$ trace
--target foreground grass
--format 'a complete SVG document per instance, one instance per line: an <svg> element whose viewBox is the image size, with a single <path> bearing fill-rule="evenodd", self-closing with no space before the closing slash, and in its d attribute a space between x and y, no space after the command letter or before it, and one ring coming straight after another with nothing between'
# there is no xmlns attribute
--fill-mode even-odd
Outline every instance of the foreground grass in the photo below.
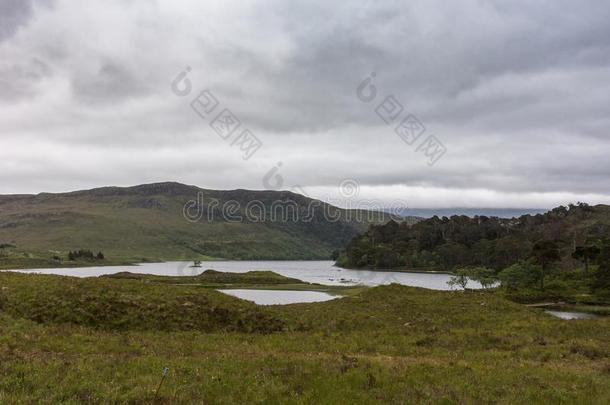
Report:
<svg viewBox="0 0 610 405"><path fill-rule="evenodd" d="M0 403L117 403L413 403L606 403L610 402L610 321L607 317L591 320L563 321L509 301L492 292L438 292L394 285L363 290L353 296L324 303L261 307L200 287L107 278L83 280L64 277L1 273L0 278L1 297L0 328ZM163 367L171 369L155 400ZM251 321L264 326L257 330L249 327ZM198 324L199 316L207 321Z"/></svg>

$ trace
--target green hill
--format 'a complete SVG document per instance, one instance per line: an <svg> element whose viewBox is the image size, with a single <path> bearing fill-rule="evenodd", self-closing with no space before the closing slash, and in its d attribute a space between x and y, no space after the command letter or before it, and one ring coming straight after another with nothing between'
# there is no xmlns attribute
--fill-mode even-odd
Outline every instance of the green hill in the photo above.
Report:
<svg viewBox="0 0 610 405"><path fill-rule="evenodd" d="M384 223L388 215L379 213L368 218L365 211L348 211L286 191L253 191L241 190L225 191L207 190L177 183L159 183L126 188L110 187L61 194L15 195L0 196L0 245L13 245L17 248L0 249L0 254L7 260L19 256L51 258L54 254L65 263L69 251L83 249L103 252L107 262L115 260L133 261L207 258L248 259L312 259L329 258L333 251L346 245L354 236L366 230L370 223ZM198 210L202 217L196 221L188 221L183 214L185 204L198 199L199 194L201 202L189 211L193 218ZM359 222L357 213L364 219Z"/></svg>

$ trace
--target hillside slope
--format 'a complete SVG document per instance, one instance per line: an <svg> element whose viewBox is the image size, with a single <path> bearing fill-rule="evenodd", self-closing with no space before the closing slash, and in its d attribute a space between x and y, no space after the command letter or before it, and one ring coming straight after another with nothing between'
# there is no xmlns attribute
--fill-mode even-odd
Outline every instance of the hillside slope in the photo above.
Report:
<svg viewBox="0 0 610 405"><path fill-rule="evenodd" d="M127 188L111 187L60 194L16 195L0 196L0 244L10 244L26 251L34 251L49 255L56 251L63 258L69 250L86 249L103 252L107 259L139 260L144 259L192 259L200 257L212 257L232 259L310 259L329 258L332 251L342 247L357 234L365 231L371 222L383 223L388 215L377 214L370 218L362 214L363 221L358 221L354 211L347 211L290 192L237 190L229 191L206 190L177 183L158 183ZM187 220L183 214L185 203L197 200L199 195L200 203L189 211L194 218L200 208L198 221ZM246 212L246 206L254 201L260 202ZM223 210L223 206L228 203L239 208Z"/></svg>

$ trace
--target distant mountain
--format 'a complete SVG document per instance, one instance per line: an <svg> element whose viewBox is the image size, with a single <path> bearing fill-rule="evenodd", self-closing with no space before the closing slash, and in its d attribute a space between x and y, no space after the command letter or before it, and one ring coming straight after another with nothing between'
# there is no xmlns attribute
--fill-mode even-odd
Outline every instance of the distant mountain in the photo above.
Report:
<svg viewBox="0 0 610 405"><path fill-rule="evenodd" d="M209 190L177 183L159 183L125 188L109 187L61 194L15 195L0 196L0 244L11 244L27 251L66 253L70 250L85 249L103 252L107 258L118 258L134 260L149 259L190 259L208 257L235 259L314 259L329 258L334 250L344 247L354 236L365 231L370 223L385 223L388 219L387 214L345 210L287 191ZM184 207L189 203L187 213L185 218Z"/></svg>
<svg viewBox="0 0 610 405"><path fill-rule="evenodd" d="M526 215L511 219L482 216L471 218L466 216L434 217L410 225L391 221L383 225L372 225L367 232L354 238L339 256L337 264L343 267L358 268L399 268L448 271L465 266L484 266L499 270L532 256L533 248L540 241L550 241L558 247L564 267L574 266L572 255L578 246L584 246L592 240L610 240L610 206L604 205L591 206L581 203L564 207L558 207L544 214Z"/></svg>
<svg viewBox="0 0 610 405"><path fill-rule="evenodd" d="M539 208L464 208L457 207L453 208L442 208L438 209L428 208L406 208L398 210L397 214L405 217L412 216L424 218L430 218L435 216L442 217L450 217L456 215L461 216L461 215L470 217L481 216L505 218L510 218L519 217L523 215L533 215L546 213L547 209Z"/></svg>

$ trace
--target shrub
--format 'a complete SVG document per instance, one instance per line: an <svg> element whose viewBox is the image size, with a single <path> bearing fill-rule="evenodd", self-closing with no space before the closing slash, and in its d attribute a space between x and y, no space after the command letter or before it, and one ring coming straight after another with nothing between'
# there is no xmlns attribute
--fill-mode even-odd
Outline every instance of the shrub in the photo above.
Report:
<svg viewBox="0 0 610 405"><path fill-rule="evenodd" d="M537 285L540 279L541 273L540 266L534 264L528 261L521 261L523 262L516 263L500 272L498 276L503 286L510 288L529 287Z"/></svg>

